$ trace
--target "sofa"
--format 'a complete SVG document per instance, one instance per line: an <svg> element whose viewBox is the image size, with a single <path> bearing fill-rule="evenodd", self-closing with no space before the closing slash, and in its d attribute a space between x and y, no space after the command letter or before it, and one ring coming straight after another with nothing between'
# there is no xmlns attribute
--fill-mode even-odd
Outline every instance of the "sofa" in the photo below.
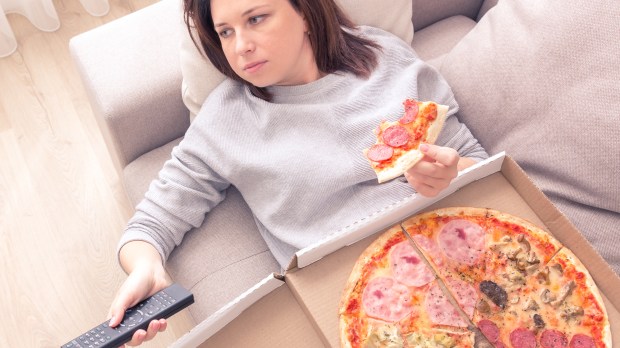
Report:
<svg viewBox="0 0 620 348"><path fill-rule="evenodd" d="M441 72L451 85L460 105L459 115L491 155L504 150L519 163L534 182L585 236L616 273L620 274L620 86L618 36L619 4L609 1L584 4L576 1L498 0L390 0L389 5L379 0L338 0L346 12L359 23L381 26L411 43L417 54ZM209 90L223 79L204 59L189 39L182 20L180 0L165 0L70 39L70 50L88 95L93 111L131 203L136 205L186 130ZM166 262L166 268L172 278L195 293L196 303L189 309L193 319L198 323L269 274L281 270L257 230L251 213L237 189L230 187L225 200L206 216L202 226L188 233Z"/></svg>

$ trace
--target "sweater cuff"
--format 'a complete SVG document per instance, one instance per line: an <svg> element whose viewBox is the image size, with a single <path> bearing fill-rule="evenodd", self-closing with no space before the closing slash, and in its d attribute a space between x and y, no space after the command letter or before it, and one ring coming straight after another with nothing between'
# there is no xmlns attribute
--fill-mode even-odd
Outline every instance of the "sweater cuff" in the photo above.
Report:
<svg viewBox="0 0 620 348"><path fill-rule="evenodd" d="M127 230L122 235L117 247L117 260L118 264L122 266L120 260L120 251L122 247L126 244L130 242L137 241L142 241L150 244L156 249L160 256L162 261L162 264L165 268L166 262L166 255L164 251L156 241L149 235L145 233L138 231L131 230Z"/></svg>

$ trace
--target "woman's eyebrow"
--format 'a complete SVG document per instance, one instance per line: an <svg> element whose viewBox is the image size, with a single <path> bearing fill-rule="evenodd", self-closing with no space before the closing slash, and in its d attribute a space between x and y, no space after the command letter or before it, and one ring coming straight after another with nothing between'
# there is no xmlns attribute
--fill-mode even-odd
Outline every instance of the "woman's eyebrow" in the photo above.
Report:
<svg viewBox="0 0 620 348"><path fill-rule="evenodd" d="M251 8L247 10L242 13L241 17L244 17L250 14L256 10L262 8L262 7L266 7L269 5L260 5ZM226 22L220 22L222 23L217 23L213 26L217 27L215 28L223 26L227 24Z"/></svg>

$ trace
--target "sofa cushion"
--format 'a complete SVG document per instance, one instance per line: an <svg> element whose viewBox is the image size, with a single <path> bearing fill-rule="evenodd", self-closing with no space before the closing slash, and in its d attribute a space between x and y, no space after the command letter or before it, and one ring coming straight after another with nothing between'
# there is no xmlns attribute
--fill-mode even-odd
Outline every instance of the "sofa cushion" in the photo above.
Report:
<svg viewBox="0 0 620 348"><path fill-rule="evenodd" d="M182 84L182 97L185 104L190 111L190 119L194 118L208 95L225 77L214 68L205 56L202 49L198 50L181 19L179 24L182 25L180 43L180 62L183 79ZM411 0L392 0L387 7L382 1L372 0L335 0L356 24L375 26L391 32L398 36L406 42L411 43L413 36L413 25L411 21L412 5Z"/></svg>
<svg viewBox="0 0 620 348"><path fill-rule="evenodd" d="M412 43L412 46L421 59L438 68L440 67L444 57L471 29L475 27L476 22L470 18L462 15L457 15L445 19L424 28L416 33Z"/></svg>
<svg viewBox="0 0 620 348"><path fill-rule="evenodd" d="M199 228L193 229L186 234L182 242L171 254L166 263L166 268L173 279L194 293L196 301L189 309L194 321L199 322L273 272L280 272L280 267L268 248L257 228L249 208L236 188L231 186L227 191L227 198L209 213ZM136 205L142 199L150 183L169 158L173 147L180 142L179 138L138 158L126 167L123 173L123 178L131 204Z"/></svg>
<svg viewBox="0 0 620 348"><path fill-rule="evenodd" d="M591 2L585 7L578 0L556 1L521 0L500 2L487 13L473 30L445 57L441 71L452 87L460 106L459 115L490 154L504 150L520 164L536 184L584 235L616 272L620 274L620 235L617 231L620 224L620 104L618 83L620 76L617 66L620 50L615 33L620 33L620 4L616 2Z"/></svg>
<svg viewBox="0 0 620 348"><path fill-rule="evenodd" d="M419 0L412 0L412 21L416 34L420 30L425 28L430 25L447 18L458 15L463 15L473 20L476 20L480 10L484 3L491 0L443 0L439 1Z"/></svg>

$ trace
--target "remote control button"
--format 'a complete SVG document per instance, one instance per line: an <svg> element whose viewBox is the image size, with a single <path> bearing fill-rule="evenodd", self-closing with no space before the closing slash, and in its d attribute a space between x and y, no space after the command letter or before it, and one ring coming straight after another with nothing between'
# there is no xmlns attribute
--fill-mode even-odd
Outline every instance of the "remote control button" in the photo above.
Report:
<svg viewBox="0 0 620 348"><path fill-rule="evenodd" d="M140 310L128 310L125 317L122 322L121 325L129 327L135 326L144 320L144 315L142 311Z"/></svg>

